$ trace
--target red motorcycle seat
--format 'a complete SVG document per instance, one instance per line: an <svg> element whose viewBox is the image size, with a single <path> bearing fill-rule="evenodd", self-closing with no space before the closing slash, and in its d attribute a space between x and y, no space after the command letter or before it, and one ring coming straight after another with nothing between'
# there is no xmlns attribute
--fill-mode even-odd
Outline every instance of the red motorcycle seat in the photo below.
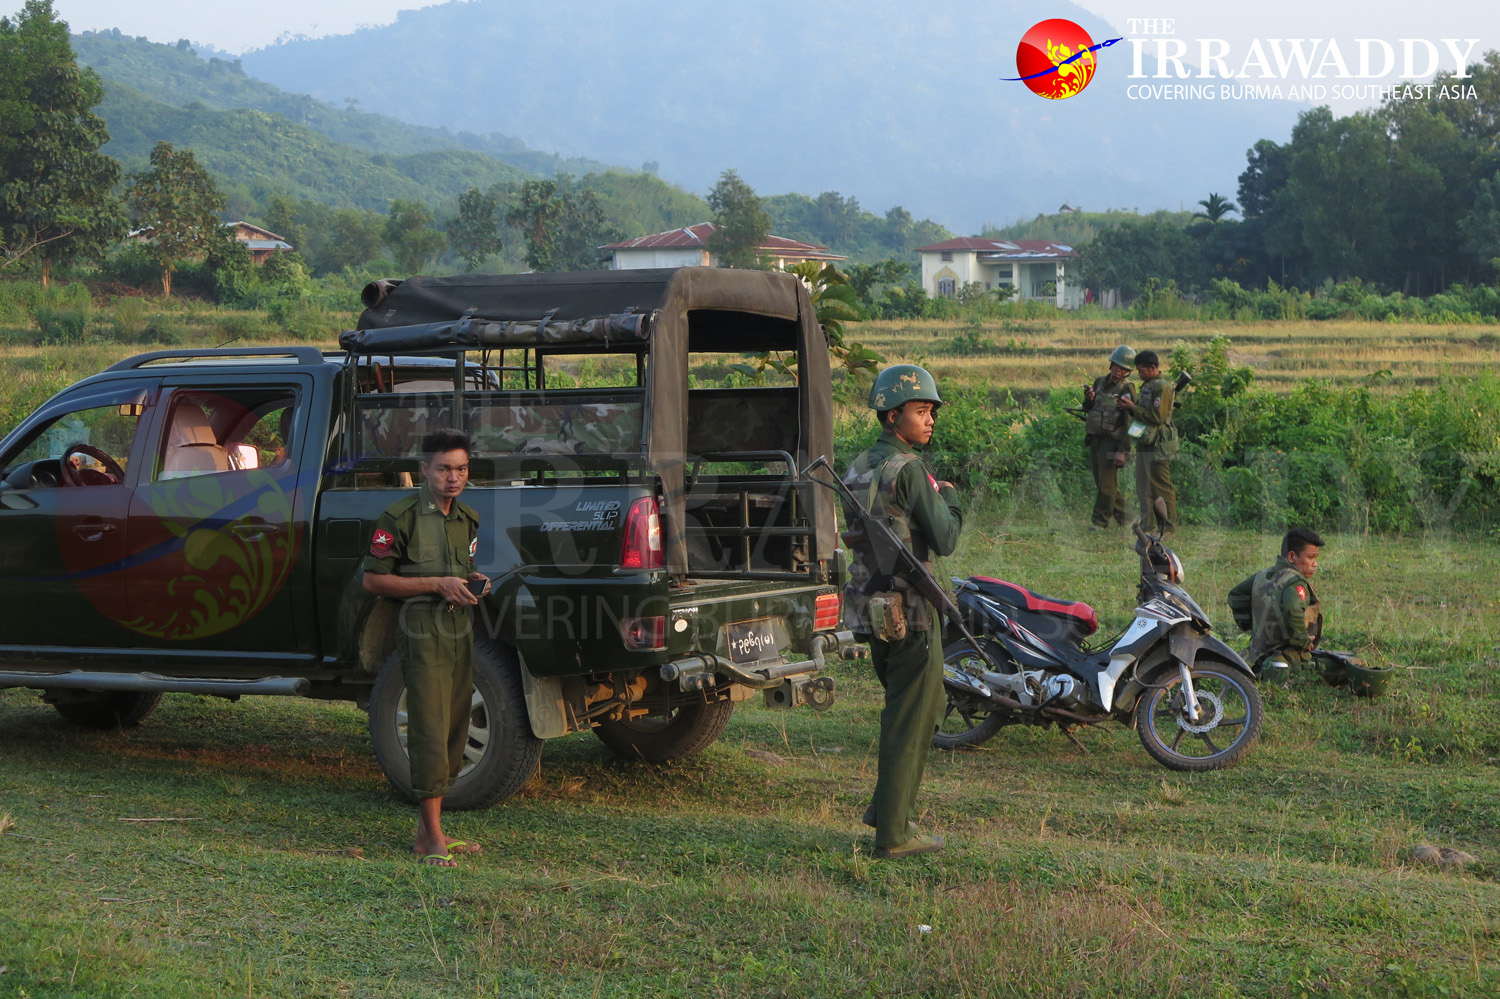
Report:
<svg viewBox="0 0 1500 999"><path fill-rule="evenodd" d="M1036 612L1072 618L1086 628L1085 634L1094 634L1098 628L1097 612L1089 605L1083 602L1062 600L1042 595L1013 583L989 577L970 577L984 594L1017 608L1023 608Z"/></svg>

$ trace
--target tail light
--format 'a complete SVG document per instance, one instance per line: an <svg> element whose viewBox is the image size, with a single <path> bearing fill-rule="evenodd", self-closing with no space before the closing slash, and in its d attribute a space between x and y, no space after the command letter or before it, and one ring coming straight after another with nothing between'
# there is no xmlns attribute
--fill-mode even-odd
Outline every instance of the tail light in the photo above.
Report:
<svg viewBox="0 0 1500 999"><path fill-rule="evenodd" d="M633 650L660 650L666 647L665 635L666 625L664 616L628 619L621 621L622 638L626 647Z"/></svg>
<svg viewBox="0 0 1500 999"><path fill-rule="evenodd" d="M626 517L620 559L620 567L630 569L658 569L664 567L664 557L662 545L658 508L654 497L642 497L633 502Z"/></svg>
<svg viewBox="0 0 1500 999"><path fill-rule="evenodd" d="M814 632L834 630L840 622L840 598L838 593L825 593L815 598Z"/></svg>

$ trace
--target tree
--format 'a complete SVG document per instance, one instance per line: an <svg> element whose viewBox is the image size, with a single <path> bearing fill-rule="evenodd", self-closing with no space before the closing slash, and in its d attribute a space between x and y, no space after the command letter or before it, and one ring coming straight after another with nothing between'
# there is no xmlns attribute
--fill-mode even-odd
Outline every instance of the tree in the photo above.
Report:
<svg viewBox="0 0 1500 999"><path fill-rule="evenodd" d="M555 230L565 208L554 180L537 180L523 183L515 202L505 213L506 224L521 231L527 246L525 258L528 268L537 272L555 271Z"/></svg>
<svg viewBox="0 0 1500 999"><path fill-rule="evenodd" d="M470 272L474 272L485 258L499 251L504 245L498 233L497 203L495 196L483 193L477 188L469 188L460 197L457 216L447 222L448 244L464 262Z"/></svg>
<svg viewBox="0 0 1500 999"><path fill-rule="evenodd" d="M1476 262L1493 270L1500 270L1500 171L1491 178L1480 182L1475 200L1471 210L1459 224L1460 233L1464 238L1464 251Z"/></svg>
<svg viewBox="0 0 1500 999"><path fill-rule="evenodd" d="M506 212L506 224L521 230L527 246L526 263L531 270L540 272L600 269L601 263L599 246L618 239L618 230L611 226L596 192L576 185L564 174L556 180L528 181L523 184L514 203Z"/></svg>
<svg viewBox="0 0 1500 999"><path fill-rule="evenodd" d="M0 17L0 267L10 266L35 252L40 258L43 284L50 284L51 263L71 256L98 255L125 230L124 215L112 191L119 176L119 164L98 150L110 139L102 119L91 110L104 98L102 84L94 71L77 67L66 24L56 20L51 0L28 0L16 21Z"/></svg>
<svg viewBox="0 0 1500 999"><path fill-rule="evenodd" d="M131 176L127 196L137 228L150 229L145 245L147 253L160 265L163 297L170 297L172 276L178 262L194 253L207 253L212 247L221 227L219 215L226 203L211 177L196 161L191 150L175 150L171 143L159 141L150 154L151 169Z"/></svg>
<svg viewBox="0 0 1500 999"><path fill-rule="evenodd" d="M1203 218L1212 223L1218 223L1227 213L1238 211L1238 207L1231 201L1216 193L1211 193L1207 199L1201 200L1196 204L1203 206L1203 212L1193 212L1194 218Z"/></svg>
<svg viewBox="0 0 1500 999"><path fill-rule="evenodd" d="M1294 129L1286 192L1302 227L1302 241L1309 258L1314 281L1329 277L1340 280L1359 275L1376 275L1385 266L1394 243L1387 203L1391 192L1391 141L1383 121L1366 112L1335 119L1326 106L1302 113Z"/></svg>
<svg viewBox="0 0 1500 999"><path fill-rule="evenodd" d="M435 217L421 200L392 199L382 230L382 236L394 259L398 269L407 276L421 271L444 247L446 241L443 233L430 227Z"/></svg>
<svg viewBox="0 0 1500 999"><path fill-rule="evenodd" d="M761 208L761 200L751 187L732 168L724 172L706 200L713 213L714 232L708 242L709 250L717 256L723 267L755 268L760 265L760 249L770 232L772 218Z"/></svg>

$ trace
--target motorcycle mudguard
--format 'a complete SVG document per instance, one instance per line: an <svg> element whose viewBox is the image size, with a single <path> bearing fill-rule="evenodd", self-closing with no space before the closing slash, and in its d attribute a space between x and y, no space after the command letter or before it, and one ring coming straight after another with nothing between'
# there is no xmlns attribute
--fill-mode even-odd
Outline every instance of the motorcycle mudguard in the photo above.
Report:
<svg viewBox="0 0 1500 999"><path fill-rule="evenodd" d="M1172 656L1182 662L1191 664L1197 660L1199 651L1208 651L1217 659L1221 659L1229 665L1244 673L1248 677L1254 680L1254 673L1239 654L1214 635L1199 633L1192 629L1179 626L1169 635L1169 650Z"/></svg>

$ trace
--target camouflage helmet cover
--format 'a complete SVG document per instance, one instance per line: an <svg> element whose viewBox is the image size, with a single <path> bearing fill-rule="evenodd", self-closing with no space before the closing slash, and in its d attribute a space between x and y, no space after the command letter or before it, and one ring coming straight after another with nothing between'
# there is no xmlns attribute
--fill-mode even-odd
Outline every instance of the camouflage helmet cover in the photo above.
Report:
<svg viewBox="0 0 1500 999"><path fill-rule="evenodd" d="M1128 345L1119 345L1111 354L1109 360L1110 364L1129 369L1134 364L1136 357L1136 351Z"/></svg>
<svg viewBox="0 0 1500 999"><path fill-rule="evenodd" d="M877 376L871 389L868 405L870 409L880 412L888 411L911 401L926 401L938 405L942 403L935 380L927 370L919 366L910 364L898 364L886 368Z"/></svg>

